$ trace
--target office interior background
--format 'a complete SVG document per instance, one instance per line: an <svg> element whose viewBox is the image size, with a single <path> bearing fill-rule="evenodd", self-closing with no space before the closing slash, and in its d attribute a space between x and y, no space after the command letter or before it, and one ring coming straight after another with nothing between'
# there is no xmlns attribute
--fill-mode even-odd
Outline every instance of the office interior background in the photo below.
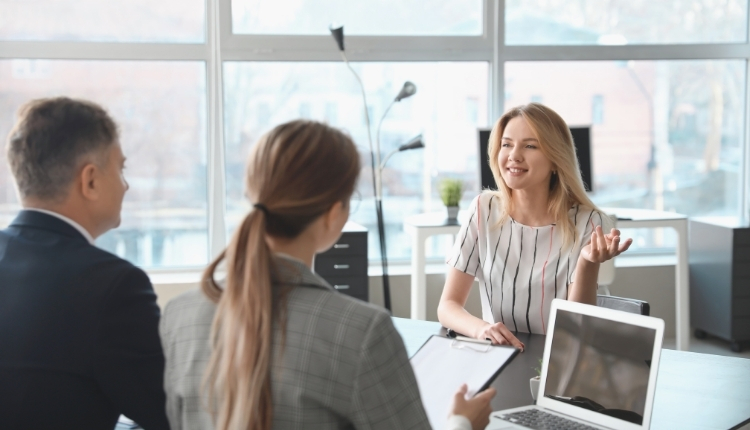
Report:
<svg viewBox="0 0 750 430"><path fill-rule="evenodd" d="M346 54L364 83L374 138L378 121L406 79L416 83L417 94L394 105L383 121L380 136L383 155L421 132L426 148L394 155L383 174L384 207L390 264L409 263L412 243L402 229L405 216L443 209L436 186L442 177L464 180L463 208L479 191L478 128L489 128L508 107L535 101L551 106L571 125L591 126L594 200L600 206L655 209L695 216L748 216L748 59L748 0L387 0L354 2L345 0L127 0L104 2L97 0L0 0L0 135L7 136L19 106L29 99L59 95L90 99L105 106L120 125L130 189L125 198L121 226L98 239L97 244L154 273L197 271L222 249L249 206L243 195L243 170L248 151L260 135L278 123L297 118L316 119L347 130L360 147L363 169L358 186L363 202L350 219L370 229L369 258L374 268L380 263L365 115L359 85L343 62L328 29L330 24L344 24ZM636 240L624 259L674 253L675 237L669 230L642 229L623 232ZM0 225L7 225L20 208L3 150L0 154ZM450 236L428 241L428 258L441 263L451 245Z"/></svg>

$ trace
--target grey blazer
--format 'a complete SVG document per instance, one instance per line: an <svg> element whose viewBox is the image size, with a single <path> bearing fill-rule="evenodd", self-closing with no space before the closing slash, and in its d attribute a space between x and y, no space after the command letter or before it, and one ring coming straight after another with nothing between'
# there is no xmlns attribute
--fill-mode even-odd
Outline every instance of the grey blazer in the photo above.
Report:
<svg viewBox="0 0 750 430"><path fill-rule="evenodd" d="M277 256L283 282L295 286L288 295L286 346L281 355L280 333L277 326L273 341L274 358L272 371L273 429L429 429L430 425L422 405L416 381L404 345L389 316L384 310L336 292L326 281L314 274L302 262ZM205 409L200 390L203 374L211 353L209 342L210 331L216 307L199 291L190 291L170 301L164 310L160 325L160 333L166 358L165 389L167 396L167 413L172 429L213 429L212 419Z"/></svg>

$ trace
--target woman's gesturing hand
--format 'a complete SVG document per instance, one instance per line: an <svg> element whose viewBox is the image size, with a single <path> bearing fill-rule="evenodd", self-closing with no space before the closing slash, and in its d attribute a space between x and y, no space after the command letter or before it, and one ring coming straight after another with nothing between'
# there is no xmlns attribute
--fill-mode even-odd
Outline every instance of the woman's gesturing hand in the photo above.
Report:
<svg viewBox="0 0 750 430"><path fill-rule="evenodd" d="M610 233L605 235L602 230L601 226L597 226L592 233L590 243L584 246L581 251L581 257L593 263L602 263L615 257L628 249L633 240L629 238L620 244L620 231L613 228Z"/></svg>
<svg viewBox="0 0 750 430"><path fill-rule="evenodd" d="M525 348L525 345L516 338L510 330L502 323L488 324L479 329L479 330L474 337L478 339L489 340L494 344L503 345L511 345L522 350Z"/></svg>

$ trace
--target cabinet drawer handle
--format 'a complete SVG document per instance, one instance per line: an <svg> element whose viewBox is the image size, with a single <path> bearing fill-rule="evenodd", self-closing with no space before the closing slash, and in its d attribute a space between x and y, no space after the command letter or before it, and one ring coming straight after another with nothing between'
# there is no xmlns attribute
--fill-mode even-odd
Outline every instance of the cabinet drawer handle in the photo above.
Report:
<svg viewBox="0 0 750 430"><path fill-rule="evenodd" d="M350 288L350 286L348 285L334 285L334 288L337 290L345 290Z"/></svg>
<svg viewBox="0 0 750 430"><path fill-rule="evenodd" d="M336 249L345 249L349 248L350 245L345 243L340 244L336 243L338 244L334 244L333 248Z"/></svg>
<svg viewBox="0 0 750 430"><path fill-rule="evenodd" d="M336 264L332 267L334 267L334 269L349 269L350 265L346 264Z"/></svg>

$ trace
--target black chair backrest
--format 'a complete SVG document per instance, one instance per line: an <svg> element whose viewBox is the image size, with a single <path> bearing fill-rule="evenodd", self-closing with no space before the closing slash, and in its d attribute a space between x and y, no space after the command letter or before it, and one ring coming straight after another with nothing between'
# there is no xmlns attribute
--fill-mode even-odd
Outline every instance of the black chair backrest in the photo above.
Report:
<svg viewBox="0 0 750 430"><path fill-rule="evenodd" d="M650 312L650 307L648 302L634 299L603 295L597 295L597 306L622 311L637 314L648 316Z"/></svg>

